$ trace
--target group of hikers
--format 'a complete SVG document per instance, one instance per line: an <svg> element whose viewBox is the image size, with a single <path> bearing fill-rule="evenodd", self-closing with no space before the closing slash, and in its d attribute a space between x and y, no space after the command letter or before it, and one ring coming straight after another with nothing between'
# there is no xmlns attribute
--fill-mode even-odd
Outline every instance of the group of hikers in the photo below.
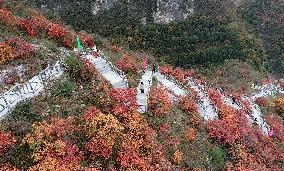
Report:
<svg viewBox="0 0 284 171"><path fill-rule="evenodd" d="M148 62L147 58L145 58L143 66L143 73L146 73L147 69L147 60ZM153 62L152 69L152 75L156 73L157 71L157 65L154 63ZM139 87L141 93L145 93L144 92L145 86L144 88L144 83L142 80ZM151 79L147 81L149 81L149 85L151 83Z"/></svg>

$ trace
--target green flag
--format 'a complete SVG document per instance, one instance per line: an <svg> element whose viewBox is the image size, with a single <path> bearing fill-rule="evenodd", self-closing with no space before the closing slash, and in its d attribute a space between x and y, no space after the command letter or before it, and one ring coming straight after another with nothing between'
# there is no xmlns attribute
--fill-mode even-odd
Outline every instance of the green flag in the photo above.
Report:
<svg viewBox="0 0 284 171"><path fill-rule="evenodd" d="M80 39L78 35L76 35L77 45L78 50L79 49L82 49L83 48L81 44Z"/></svg>

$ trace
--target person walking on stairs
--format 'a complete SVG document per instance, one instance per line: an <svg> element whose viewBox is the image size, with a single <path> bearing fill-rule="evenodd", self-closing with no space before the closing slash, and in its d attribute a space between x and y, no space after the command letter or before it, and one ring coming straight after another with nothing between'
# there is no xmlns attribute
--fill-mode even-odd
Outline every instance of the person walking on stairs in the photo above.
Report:
<svg viewBox="0 0 284 171"><path fill-rule="evenodd" d="M157 69L157 67L155 63L152 65L152 75L156 73Z"/></svg>
<svg viewBox="0 0 284 171"><path fill-rule="evenodd" d="M141 93L144 93L144 83L142 82L141 81L140 88Z"/></svg>

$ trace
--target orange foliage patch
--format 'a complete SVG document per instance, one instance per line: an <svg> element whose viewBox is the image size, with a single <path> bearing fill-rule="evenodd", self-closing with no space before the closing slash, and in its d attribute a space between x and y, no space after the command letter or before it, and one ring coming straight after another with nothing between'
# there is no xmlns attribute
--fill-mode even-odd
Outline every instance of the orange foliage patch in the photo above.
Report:
<svg viewBox="0 0 284 171"><path fill-rule="evenodd" d="M176 164L180 164L182 160L183 153L178 149L179 150L176 150L173 156L173 162Z"/></svg>
<svg viewBox="0 0 284 171"><path fill-rule="evenodd" d="M197 106L196 102L191 98L187 96L183 96L179 98L179 107L183 112L194 113L198 113Z"/></svg>
<svg viewBox="0 0 284 171"><path fill-rule="evenodd" d="M14 59L15 58L13 54L13 50L11 46L10 46L5 43L0 43L0 64L4 64L6 61L10 61Z"/></svg>
<svg viewBox="0 0 284 171"><path fill-rule="evenodd" d="M282 98L277 98L279 99L275 100L274 104L275 103L276 110L279 115L283 117L284 117L284 99Z"/></svg>
<svg viewBox="0 0 284 171"><path fill-rule="evenodd" d="M197 136L195 129L191 128L187 130L185 134L186 138L189 142L193 142L196 138L196 134Z"/></svg>
<svg viewBox="0 0 284 171"><path fill-rule="evenodd" d="M153 87L155 88L151 89L150 94L148 105L148 108L151 113L156 116L164 116L168 113L169 113L172 108L173 105L169 96L169 92L163 87Z"/></svg>

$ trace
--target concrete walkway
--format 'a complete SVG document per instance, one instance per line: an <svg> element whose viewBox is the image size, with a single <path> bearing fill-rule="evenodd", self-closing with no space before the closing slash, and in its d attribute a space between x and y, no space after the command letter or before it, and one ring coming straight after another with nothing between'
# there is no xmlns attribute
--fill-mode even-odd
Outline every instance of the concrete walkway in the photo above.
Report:
<svg viewBox="0 0 284 171"><path fill-rule="evenodd" d="M128 87L128 83L124 75L120 75L119 73L115 71L111 64L105 59L101 57L95 57L92 55L81 56L84 58L90 61L94 65L97 70L105 79L109 81L111 85L115 88L126 88Z"/></svg>
<svg viewBox="0 0 284 171"><path fill-rule="evenodd" d="M164 86L175 95L178 96L185 96L187 94L185 90L177 85L177 84L172 81L168 79L163 75L159 72L157 72L156 71L155 76L157 79L157 80L160 84Z"/></svg>
<svg viewBox="0 0 284 171"><path fill-rule="evenodd" d="M148 96L150 89L152 85L152 76L153 76L151 71L146 71L142 76L142 77L137 88L137 96L136 94L137 103L139 107L138 111L141 113L142 113L146 112ZM144 86L144 93L141 93L140 88L141 82L143 82Z"/></svg>
<svg viewBox="0 0 284 171"><path fill-rule="evenodd" d="M205 89L203 85L197 84L191 79L188 79L188 85L196 91L201 99L200 98L201 104L199 104L199 111L202 116L205 120L211 120L216 119L218 118L218 114L215 110L215 109L210 100L208 95L205 91Z"/></svg>
<svg viewBox="0 0 284 171"><path fill-rule="evenodd" d="M11 88L6 92L1 95L0 96L0 117L1 119L10 111L16 106L16 104L27 99L32 98L36 96L42 91L44 90L45 86L53 80L55 80L59 78L63 73L63 69L61 65L59 60L54 66L50 66L48 67L38 75L34 77L27 82L23 84L19 84Z"/></svg>

